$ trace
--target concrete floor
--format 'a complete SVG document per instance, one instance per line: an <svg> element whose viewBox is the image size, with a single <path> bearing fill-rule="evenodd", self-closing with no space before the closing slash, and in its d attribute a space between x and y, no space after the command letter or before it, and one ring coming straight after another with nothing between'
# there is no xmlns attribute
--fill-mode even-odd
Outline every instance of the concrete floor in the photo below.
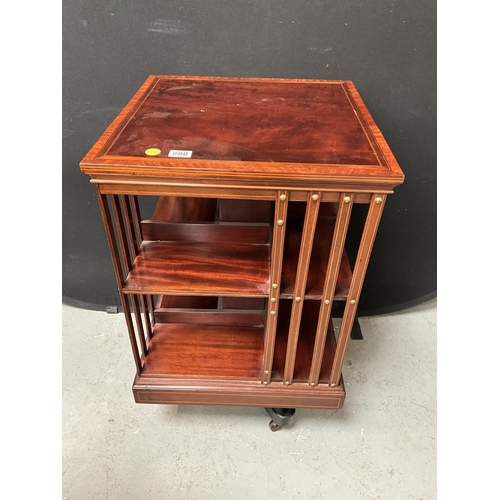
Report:
<svg viewBox="0 0 500 500"><path fill-rule="evenodd" d="M123 316L78 309L63 304L63 498L69 500L230 499L335 499L432 500L436 497L436 305L435 300L400 313L360 319L364 340L350 342L343 371L347 394L345 406L339 411L297 410L293 426L272 434L268 426L269 418L263 408L139 405L134 402L131 390L134 368Z"/></svg>

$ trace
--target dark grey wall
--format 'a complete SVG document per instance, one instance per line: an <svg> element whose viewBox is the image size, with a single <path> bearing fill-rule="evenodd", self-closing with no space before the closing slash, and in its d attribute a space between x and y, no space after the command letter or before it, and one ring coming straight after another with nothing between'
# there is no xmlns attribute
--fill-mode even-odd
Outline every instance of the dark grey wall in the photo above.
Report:
<svg viewBox="0 0 500 500"><path fill-rule="evenodd" d="M63 0L63 296L67 302L95 309L120 303L110 257L94 190L87 176L79 171L79 162L116 115L150 74L239 76L353 80L406 175L406 181L388 200L367 275L359 309L361 314L376 314L423 301L436 295L436 6L434 1L384 0L303 1L299 0L172 0Z"/></svg>

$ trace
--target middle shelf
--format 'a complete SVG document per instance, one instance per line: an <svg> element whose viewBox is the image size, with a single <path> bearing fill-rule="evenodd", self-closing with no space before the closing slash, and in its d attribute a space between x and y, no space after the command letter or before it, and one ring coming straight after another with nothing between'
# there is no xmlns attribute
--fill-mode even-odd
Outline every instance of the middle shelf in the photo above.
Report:
<svg viewBox="0 0 500 500"><path fill-rule="evenodd" d="M144 240L128 274L123 289L124 293L133 293L157 295L171 294L188 295L206 295L252 297L267 297L269 293L271 242L270 243L271 223L265 223L180 223L142 221L141 226ZM315 234L304 299L318 299L322 297L325 277L335 222L335 217L320 217L318 221ZM290 217L287 222L284 246L280 298L292 299L300 248L303 222L298 218ZM349 290L352 274L347 256L344 250L333 300L345 300Z"/></svg>
<svg viewBox="0 0 500 500"><path fill-rule="evenodd" d="M192 243L173 241L144 241L140 247L140 251L128 276L123 291L127 293L143 293L160 295L167 293L189 294L193 292L197 295L223 295L228 294L255 297L266 296L269 292L269 245L253 245L221 241L205 243L196 242Z"/></svg>

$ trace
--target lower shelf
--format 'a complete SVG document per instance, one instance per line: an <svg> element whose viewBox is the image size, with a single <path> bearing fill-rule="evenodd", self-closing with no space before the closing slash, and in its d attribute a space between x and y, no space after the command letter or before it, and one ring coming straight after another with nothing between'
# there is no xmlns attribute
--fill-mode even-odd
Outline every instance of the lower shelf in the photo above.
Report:
<svg viewBox="0 0 500 500"><path fill-rule="evenodd" d="M328 383L335 347L333 328L330 323L319 383L315 388L307 384L310 369L320 302L310 301L304 304L293 383L287 387L282 383L291 307L291 301L284 299L280 300L279 319L276 339L272 379L269 385L262 385L261 380L263 367L264 339L263 310L243 309L244 298L235 302L239 309L216 308L221 302L208 298L186 299L172 297L165 297L159 300L155 315L158 321L155 326L141 374L134 382L133 392L137 403L237 405L275 407L340 409L343 405L345 394L343 382L337 387L329 387Z"/></svg>
<svg viewBox="0 0 500 500"><path fill-rule="evenodd" d="M167 377L178 376L191 377L230 378L251 378L260 379L264 346L263 328L258 326L242 326L187 323L160 323L155 326L149 349L142 372L142 376Z"/></svg>

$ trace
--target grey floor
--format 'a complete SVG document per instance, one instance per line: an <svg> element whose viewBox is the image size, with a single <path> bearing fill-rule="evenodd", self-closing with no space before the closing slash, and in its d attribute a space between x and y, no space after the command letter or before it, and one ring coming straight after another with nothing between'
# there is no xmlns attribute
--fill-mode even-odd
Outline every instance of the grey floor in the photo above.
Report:
<svg viewBox="0 0 500 500"><path fill-rule="evenodd" d="M134 402L131 390L134 368L123 316L78 309L63 304L63 498L68 500L231 499L337 499L430 500L436 498L436 300L399 313L360 319L364 340L350 342L343 371L347 394L344 408L338 411L298 410L293 425L273 434L268 427L269 418L262 408L139 405Z"/></svg>

